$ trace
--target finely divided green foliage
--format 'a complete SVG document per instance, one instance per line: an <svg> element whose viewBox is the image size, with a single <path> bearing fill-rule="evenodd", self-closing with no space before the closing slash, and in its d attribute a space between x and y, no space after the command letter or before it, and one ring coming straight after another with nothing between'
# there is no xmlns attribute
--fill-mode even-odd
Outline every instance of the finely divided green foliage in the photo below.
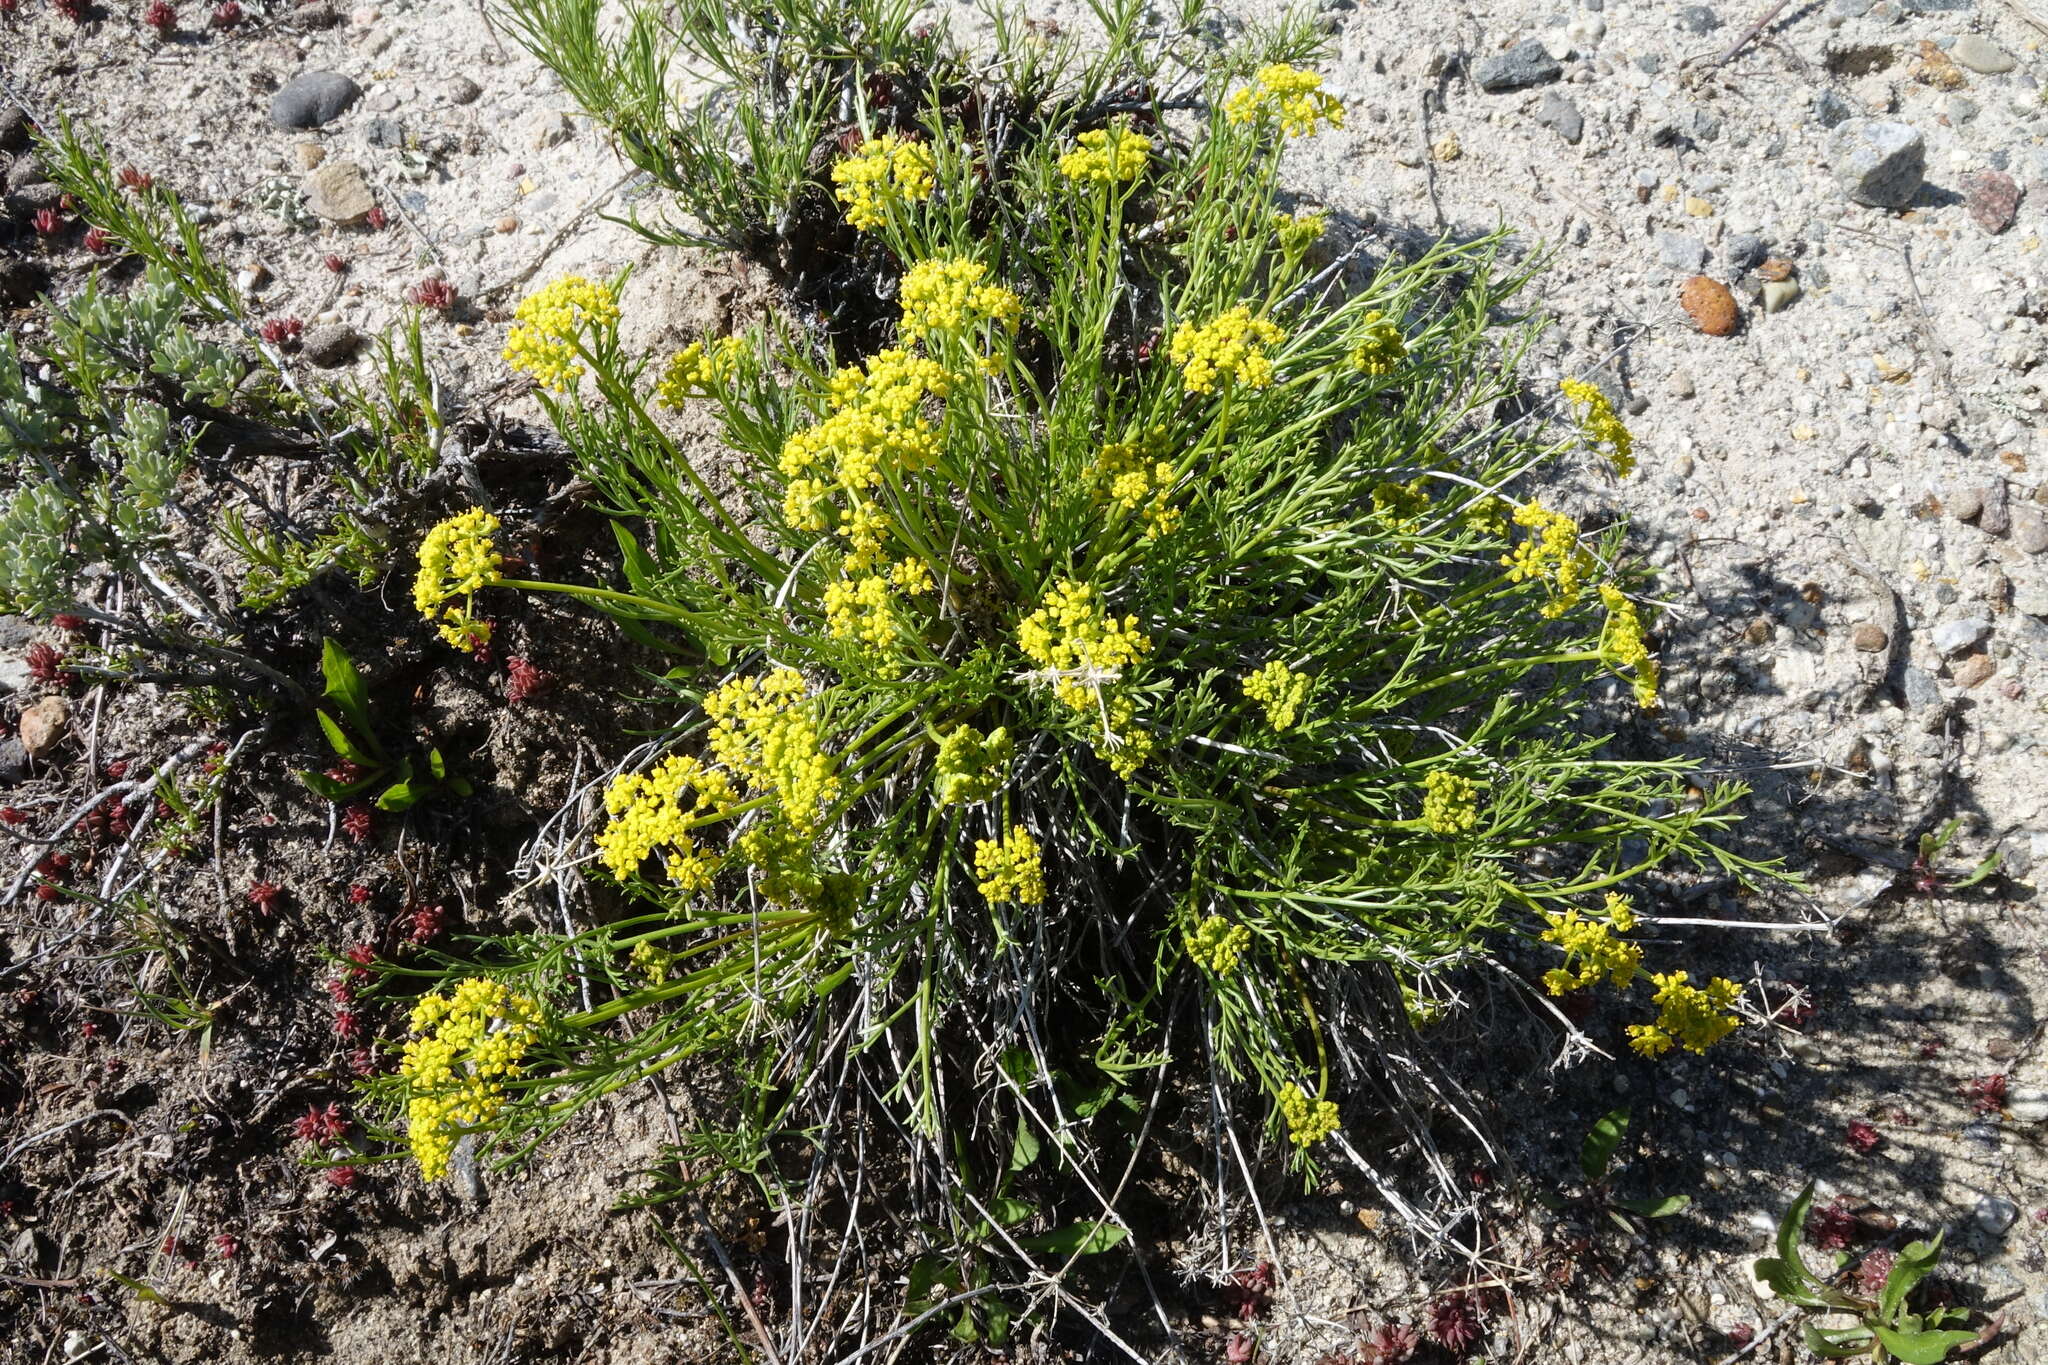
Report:
<svg viewBox="0 0 2048 1365"><path fill-rule="evenodd" d="M1105 12L1110 41L1043 120L1003 130L970 112L1021 102L1001 81L1034 60L1010 29L987 86L939 92L943 52L879 53L863 39L795 68L835 94L801 182L742 191L749 221L830 193L829 167L880 125L865 95L878 71L933 97L886 114L930 188L874 201L876 220L849 254L903 313L897 350L842 357L785 318L670 370L620 349L616 320L556 323L584 373L573 390L542 399L619 528L628 592L588 596L639 638L676 649L676 755L725 770L742 789L691 807L707 779L668 779L678 807L657 812L628 774L610 814L670 830L663 854L621 869L636 912L572 937L498 940L439 972L490 971L588 992L515 1086L510 1135L530 1142L588 1100L694 1054L716 1057L742 1082L738 1117L699 1132L701 1149L772 1179L760 1145L770 1133L831 1131L849 1090L946 1171L959 1238L978 1218L969 1194L1024 1131L1087 1181L1129 1157L1130 1110L1099 1097L1210 1055L1280 1136L1305 1153L1326 1135L1370 1045L1332 1031L1382 995L1453 966L1676 857L1756 870L1711 842L1741 793L1730 785L1690 795L1683 765L1617 759L1583 718L1631 655L1615 643L1619 533L1582 537L1568 520L1503 496L1522 472L1574 444L1496 421L1527 334L1494 325L1524 281L1495 236L1387 260L1348 294L1306 264L1307 230L1276 222L1277 119L1226 112L1252 60L1299 44L1290 27L1174 74L1129 5ZM832 776L815 822L765 852L759 835L796 826L790 789L729 758L733 688L791 669ZM731 457L699 469L654 416L651 390L711 406ZM1096 130L1149 139L1143 172L1107 182L1073 178L1059 162ZM580 89L591 48L549 46L577 5L521 5L530 41ZM859 426L835 427L881 380L922 373L924 396ZM764 68L708 53L736 81L728 105L765 107ZM1165 80L1201 95L1186 118L1166 108ZM780 62L816 38L792 20ZM692 207L723 214L720 187Z"/></svg>

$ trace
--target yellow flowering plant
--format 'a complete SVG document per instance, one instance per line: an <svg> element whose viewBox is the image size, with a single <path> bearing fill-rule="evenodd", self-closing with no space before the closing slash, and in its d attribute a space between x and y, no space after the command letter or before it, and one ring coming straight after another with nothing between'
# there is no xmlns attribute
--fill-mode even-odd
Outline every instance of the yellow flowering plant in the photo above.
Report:
<svg viewBox="0 0 2048 1365"><path fill-rule="evenodd" d="M760 199L734 221L790 223L820 253L792 292L830 288L820 328L777 317L736 347L709 341L676 357L626 355L614 319L545 283L547 341L509 357L544 383L575 370L575 401L546 386L541 402L617 533L621 587L575 589L640 641L672 647L673 727L624 755L582 815L588 876L626 904L574 930L494 944L493 976L541 1000L571 977L592 1003L549 1016L547 1073L532 1062L493 1122L529 1135L629 1080L694 1057L748 1079L695 1141L761 1173L768 1135L814 1143L845 1127L840 1098L923 1154L1001 1169L1024 1145L1091 1174L1129 1132L1073 1110L1076 1087L1112 1094L1174 1062L1213 1061L1216 1093L1254 1107L1275 1151L1300 1164L1365 1159L1345 1140L1343 1104L1377 1064L1328 1022L1376 991L1397 1019L1464 962L1539 950L1574 985L1631 974L1620 915L1586 921L1585 904L1677 859L1764 874L1713 838L1734 819L1740 788L1713 784L1688 801L1684 765L1616 757L1603 730L1655 698L1657 663L1616 529L1594 536L1524 479L1588 438L1495 424L1524 335L1494 328L1525 281L1499 234L1391 258L1354 289L1308 259L1325 223L1278 212L1282 149L1343 116L1313 72L1314 33L1290 22L1195 72L1200 107L1172 120L1158 83L1129 74L1138 7L1118 0L1124 57L1072 68L1028 127L985 117L998 93L873 5L854 5L875 32L842 36L881 79L848 87L845 127L816 139L788 203ZM465 572L475 555L437 567L435 611L557 586ZM1686 1048L1715 1030L1679 981L1660 984L1658 1035ZM651 406L690 406L721 436L717 454L680 448ZM737 234L756 260L796 248ZM902 97L908 72L933 79L923 104Z"/></svg>

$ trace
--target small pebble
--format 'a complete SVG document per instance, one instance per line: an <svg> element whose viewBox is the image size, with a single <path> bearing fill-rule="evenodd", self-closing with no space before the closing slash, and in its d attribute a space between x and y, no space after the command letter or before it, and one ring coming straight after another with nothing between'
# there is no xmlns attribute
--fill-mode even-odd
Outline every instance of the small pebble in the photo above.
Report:
<svg viewBox="0 0 2048 1365"><path fill-rule="evenodd" d="M1733 297L1725 286L1704 275L1695 275L1682 286L1680 297L1681 306L1704 334L1724 337L1734 332L1739 320L1739 314Z"/></svg>
<svg viewBox="0 0 2048 1365"><path fill-rule="evenodd" d="M1555 90L1546 92L1537 112L1536 121L1542 126L1549 128L1570 145L1577 145L1582 141L1584 126L1583 116L1574 102Z"/></svg>
<svg viewBox="0 0 2048 1365"><path fill-rule="evenodd" d="M1481 60L1474 69L1474 78L1481 90L1493 93L1515 90L1556 80L1562 73L1562 67L1540 39L1532 37L1524 40L1506 51Z"/></svg>
<svg viewBox="0 0 2048 1365"><path fill-rule="evenodd" d="M2048 517L2034 507L2020 506L2012 509L2010 515L2010 534L2013 545L2027 555L2040 555L2048 552Z"/></svg>
<svg viewBox="0 0 2048 1365"><path fill-rule="evenodd" d="M1925 146L1919 131L1904 123L1867 119L1852 119L1835 128L1827 143L1828 156L1836 182L1850 199L1869 206L1895 209L1905 207L1919 190L1925 177Z"/></svg>
<svg viewBox="0 0 2048 1365"><path fill-rule="evenodd" d="M286 130L296 130L317 128L336 119L360 97L361 89L354 81L339 73L328 71L314 71L301 74L276 92L270 104L270 117L276 127Z"/></svg>
<svg viewBox="0 0 2048 1365"><path fill-rule="evenodd" d="M1995 235L2002 233L2013 224L2021 197L2020 188L2012 176L2001 170L1985 170L1964 178L1962 183L1966 193L1966 206L1971 217L1985 232Z"/></svg>
<svg viewBox="0 0 2048 1365"><path fill-rule="evenodd" d="M516 231L519 226L519 218L508 215L497 220L494 226L497 233L508 234Z"/></svg>
<svg viewBox="0 0 2048 1365"><path fill-rule="evenodd" d="M1864 622L1858 624L1852 629L1851 638L1854 648L1861 652L1872 653L1880 652L1888 648L1889 638L1886 632L1874 623Z"/></svg>
<svg viewBox="0 0 2048 1365"><path fill-rule="evenodd" d="M1775 314L1788 307L1801 296L1800 284L1792 280L1766 282L1761 289L1762 306L1765 314Z"/></svg>
<svg viewBox="0 0 2048 1365"><path fill-rule="evenodd" d="M1966 657L1955 666L1952 675L1957 684L1966 689L1975 688L1990 678L1996 672L1996 664L1986 653L1975 653Z"/></svg>
<svg viewBox="0 0 2048 1365"><path fill-rule="evenodd" d="M1943 622L1934 628L1931 639L1936 652L1943 657L1955 656L1975 646L1992 629L1992 622L1983 618L1969 618Z"/></svg>
<svg viewBox="0 0 2048 1365"><path fill-rule="evenodd" d="M1949 50L1949 56L1956 62L1974 72L1990 75L2003 74L2014 69L2015 59L1994 42L1977 34L1966 34L1958 39Z"/></svg>

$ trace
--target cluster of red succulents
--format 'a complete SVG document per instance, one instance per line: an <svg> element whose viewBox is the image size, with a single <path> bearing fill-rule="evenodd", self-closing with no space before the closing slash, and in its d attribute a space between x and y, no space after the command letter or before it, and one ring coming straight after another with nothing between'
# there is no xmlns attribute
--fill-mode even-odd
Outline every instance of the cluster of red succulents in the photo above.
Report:
<svg viewBox="0 0 2048 1365"><path fill-rule="evenodd" d="M1470 1293L1463 1290L1436 1296L1430 1303L1426 1332L1429 1338L1438 1345L1454 1353L1463 1354L1478 1344L1484 1333L1477 1299Z"/></svg>
<svg viewBox="0 0 2048 1365"><path fill-rule="evenodd" d="M29 645L25 653L24 662L30 678L37 682L61 687L70 686L74 677L65 667L66 659L62 653L46 642L38 641Z"/></svg>
<svg viewBox="0 0 2048 1365"><path fill-rule="evenodd" d="M309 1105L305 1113L294 1121L291 1130L294 1137L312 1142L318 1145L331 1145L344 1139L351 1128L350 1121L343 1115L339 1102L331 1102L325 1106Z"/></svg>
<svg viewBox="0 0 2048 1365"><path fill-rule="evenodd" d="M1979 1114L1987 1114L2000 1111L2007 1101L2008 1081L2005 1073L1995 1073L1964 1082L1960 1088L1962 1095L1971 1101L1974 1111Z"/></svg>
<svg viewBox="0 0 2048 1365"><path fill-rule="evenodd" d="M77 23L85 22L88 12L87 0L52 0L52 5L59 13Z"/></svg>
<svg viewBox="0 0 2048 1365"><path fill-rule="evenodd" d="M141 171L132 165L124 165L118 173L118 180L122 187L138 193L152 187L154 183L152 175Z"/></svg>
<svg viewBox="0 0 2048 1365"><path fill-rule="evenodd" d="M224 0L212 11L211 22L213 27L223 30L229 30L240 24L244 16L241 6L234 0Z"/></svg>
<svg viewBox="0 0 2048 1365"><path fill-rule="evenodd" d="M336 1189L346 1191L354 1188L359 1180L359 1173L353 1165L342 1165L327 1169L324 1176L327 1184Z"/></svg>
<svg viewBox="0 0 2048 1365"><path fill-rule="evenodd" d="M553 684L553 676L539 668L523 656L511 656L506 661L507 682L505 694L507 704L520 704L545 693Z"/></svg>
<svg viewBox="0 0 2048 1365"><path fill-rule="evenodd" d="M367 1026L361 1013L353 1008L345 1007L335 1012L332 1027L335 1036L347 1042L357 1041L365 1035Z"/></svg>
<svg viewBox="0 0 2048 1365"><path fill-rule="evenodd" d="M360 781L369 774L369 769L348 759L340 759L332 766L324 771L324 776L339 785L348 786Z"/></svg>
<svg viewBox="0 0 2048 1365"><path fill-rule="evenodd" d="M83 246L94 255L106 255L112 250L114 239L104 228L95 225L88 230L83 239Z"/></svg>
<svg viewBox="0 0 2048 1365"><path fill-rule="evenodd" d="M62 214L55 207L44 207L36 211L32 219L32 226L39 235L47 237L55 235L64 228L64 220Z"/></svg>
<svg viewBox="0 0 2048 1365"><path fill-rule="evenodd" d="M82 823L89 837L96 839L108 835L123 840L133 831L133 817L125 800L119 792L107 797L86 814ZM118 775L109 772L111 777L118 781Z"/></svg>
<svg viewBox="0 0 2048 1365"><path fill-rule="evenodd" d="M1855 1283L1860 1296L1874 1300L1879 1298L1896 1262L1897 1254L1890 1248L1876 1247L1864 1254L1855 1271Z"/></svg>
<svg viewBox="0 0 2048 1365"><path fill-rule="evenodd" d="M60 613L53 614L50 623L52 627L68 634L77 634L84 630L86 623L83 617L74 613Z"/></svg>
<svg viewBox="0 0 2048 1365"><path fill-rule="evenodd" d="M1242 1332L1232 1333L1226 1343L1224 1359L1227 1365L1248 1365L1253 1360L1256 1350L1256 1338L1251 1334Z"/></svg>
<svg viewBox="0 0 2048 1365"><path fill-rule="evenodd" d="M27 813L14 806L0 806L0 823L12 826L26 823L29 818Z"/></svg>
<svg viewBox="0 0 2048 1365"><path fill-rule="evenodd" d="M1844 1250L1855 1241L1858 1231L1857 1219L1842 1200L1838 1198L1827 1205L1814 1209L1809 1217L1806 1231L1809 1239L1814 1245L1830 1250Z"/></svg>
<svg viewBox="0 0 2048 1365"><path fill-rule="evenodd" d="M366 885L358 883L349 885L347 892L349 902L354 905L362 905L367 903L372 897L371 889Z"/></svg>
<svg viewBox="0 0 2048 1365"><path fill-rule="evenodd" d="M1262 1261L1254 1268L1232 1272L1217 1292L1226 1311L1241 1322L1268 1315L1271 1308L1271 1297L1275 1282L1274 1267L1268 1262Z"/></svg>
<svg viewBox="0 0 2048 1365"><path fill-rule="evenodd" d="M0 17L11 18L18 8L19 0L0 0Z"/></svg>
<svg viewBox="0 0 2048 1365"><path fill-rule="evenodd" d="M152 0L144 12L143 21L161 36L167 36L176 28L176 12L167 0Z"/></svg>
<svg viewBox="0 0 2048 1365"><path fill-rule="evenodd" d="M346 272L348 268L348 263L341 255L330 253L323 258L323 264L328 271L335 274L340 274Z"/></svg>
<svg viewBox="0 0 2048 1365"><path fill-rule="evenodd" d="M442 904L414 906L408 917L407 938L413 944L424 944L439 936L445 927L446 913Z"/></svg>
<svg viewBox="0 0 2048 1365"><path fill-rule="evenodd" d="M240 1239L232 1233L223 1232L214 1238L213 1243L222 1259L233 1259L239 1254L241 1247Z"/></svg>
<svg viewBox="0 0 2048 1365"><path fill-rule="evenodd" d="M267 916L274 913L276 905L283 895L283 888L278 884L267 880L259 879L252 883L246 894L249 903L261 913Z"/></svg>
<svg viewBox="0 0 2048 1365"><path fill-rule="evenodd" d="M1874 1151L1882 1142L1882 1136L1875 1126L1865 1120L1852 1120L1847 1127L1845 1137L1849 1145L1859 1152L1866 1153Z"/></svg>
<svg viewBox="0 0 2048 1365"><path fill-rule="evenodd" d="M429 277L410 287L405 294L406 301L418 306L445 312L453 308L456 300L456 293L452 285L444 279Z"/></svg>
<svg viewBox="0 0 2048 1365"><path fill-rule="evenodd" d="M369 228L375 231L381 231L387 226L388 218L381 205L373 205L366 216L366 221Z"/></svg>
<svg viewBox="0 0 2048 1365"><path fill-rule="evenodd" d="M260 334L263 340L273 345L294 346L300 341L304 329L302 321L295 315L268 319L261 325Z"/></svg>
<svg viewBox="0 0 2048 1365"><path fill-rule="evenodd" d="M1357 1356L1362 1365L1402 1365L1413 1360L1422 1345L1421 1333L1408 1324L1388 1323L1379 1326L1359 1348Z"/></svg>
<svg viewBox="0 0 2048 1365"><path fill-rule="evenodd" d="M374 817L371 807L364 802L352 802L345 808L340 819L340 826L355 844L360 845L367 841L373 829Z"/></svg>
<svg viewBox="0 0 2048 1365"><path fill-rule="evenodd" d="M37 862L35 869L39 879L36 890L37 899L46 902L53 902L61 898L61 887L68 881L74 861L69 853L59 851L47 854Z"/></svg>

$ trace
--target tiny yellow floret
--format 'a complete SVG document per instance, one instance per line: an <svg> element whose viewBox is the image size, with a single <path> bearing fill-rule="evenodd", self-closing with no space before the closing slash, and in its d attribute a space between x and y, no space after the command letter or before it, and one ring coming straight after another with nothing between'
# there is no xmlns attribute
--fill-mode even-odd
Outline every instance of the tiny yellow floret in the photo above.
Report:
<svg viewBox="0 0 2048 1365"><path fill-rule="evenodd" d="M1234 923L1219 915L1211 915L1204 918L1192 933L1183 934L1183 943L1192 960L1214 976L1222 977L1233 973L1241 956L1250 947L1252 935L1249 927Z"/></svg>
<svg viewBox="0 0 2048 1365"><path fill-rule="evenodd" d="M507 1103L506 1082L520 1077L524 1056L540 1037L544 1019L537 1001L489 978L471 977L457 983L451 992L426 995L414 1006L409 1023L414 1036L404 1047L398 1071L407 1088L407 1138L424 1180L431 1182L446 1174L456 1143L463 1134L487 1128Z"/></svg>
<svg viewBox="0 0 2048 1365"><path fill-rule="evenodd" d="M989 268L982 263L968 258L934 258L917 263L905 274L900 288L901 334L908 341L918 341L934 334L956 335L981 324L994 324L1008 334L1016 333L1022 316L1022 302L1015 293L998 285L984 283Z"/></svg>
<svg viewBox="0 0 2048 1365"><path fill-rule="evenodd" d="M831 174L839 201L846 206L846 221L858 231L869 231L885 223L890 207L898 203L927 201L934 189L935 158L927 145L886 134L870 139L833 166Z"/></svg>
<svg viewBox="0 0 2048 1365"><path fill-rule="evenodd" d="M1078 136L1076 149L1063 155L1058 164L1059 172L1070 180L1107 185L1135 181L1145 168L1152 145L1151 139L1132 131L1125 125L1114 129L1083 132Z"/></svg>
<svg viewBox="0 0 2048 1365"><path fill-rule="evenodd" d="M1008 903L1035 905L1044 902L1045 890L1040 846L1022 825L1014 826L1002 840L978 840L975 847L974 862L978 890L991 904Z"/></svg>
<svg viewBox="0 0 2048 1365"><path fill-rule="evenodd" d="M1334 1102L1324 1099L1311 1100L1299 1086L1291 1084L1283 1087L1278 1096L1279 1108L1289 1130L1289 1138L1293 1145L1304 1150L1336 1132L1339 1126L1338 1110Z"/></svg>
<svg viewBox="0 0 2048 1365"><path fill-rule="evenodd" d="M689 398L709 395L732 378L747 344L743 337L728 336L714 340L708 348L702 341L693 342L670 359L657 386L656 396L662 406L679 410Z"/></svg>
<svg viewBox="0 0 2048 1365"><path fill-rule="evenodd" d="M1268 724L1274 731L1286 731L1296 723L1308 693L1311 679L1306 675L1295 673L1282 661L1274 660L1244 679L1242 685L1245 697L1263 705Z"/></svg>
<svg viewBox="0 0 2048 1365"><path fill-rule="evenodd" d="M1422 816L1424 824L1431 832L1443 835L1467 834L1478 825L1477 805L1480 783L1444 768L1434 768L1424 778L1425 792Z"/></svg>
<svg viewBox="0 0 2048 1365"><path fill-rule="evenodd" d="M1566 379L1561 382L1561 389L1570 402L1583 409L1579 418L1581 431L1588 444L1597 448L1603 446L1617 474L1625 478L1636 467L1632 435L1616 414L1608 397L1594 384L1582 380Z"/></svg>

